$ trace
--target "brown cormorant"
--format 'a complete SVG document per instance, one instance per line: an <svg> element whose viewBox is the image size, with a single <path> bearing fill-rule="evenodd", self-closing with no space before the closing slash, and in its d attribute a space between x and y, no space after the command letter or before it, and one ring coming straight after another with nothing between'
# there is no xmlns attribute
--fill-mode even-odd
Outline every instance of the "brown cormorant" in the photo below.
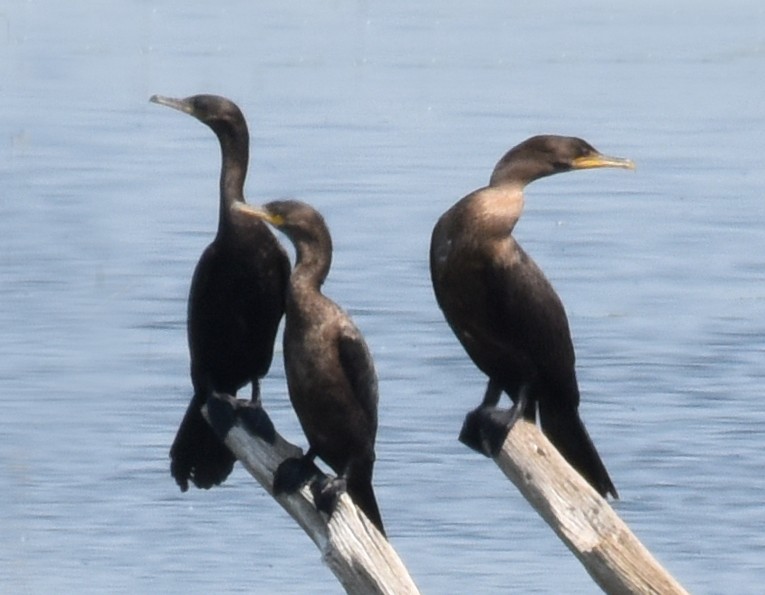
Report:
<svg viewBox="0 0 765 595"><path fill-rule="evenodd" d="M232 469L235 459L201 416L200 408L214 391L232 395L249 382L252 386L251 407L260 406L259 383L270 367L276 333L283 312L290 267L288 256L269 228L263 222L243 214L234 207L244 203L243 188L249 160L249 134L245 119L239 108L227 98L211 95L196 95L181 100L154 95L150 101L176 109L193 116L212 129L220 142L222 157L218 229L214 240L204 251L193 274L188 302L187 331L191 362L191 377L194 393L171 448L171 472L182 491L187 491L189 479L199 488L209 488L224 481Z"/></svg>
<svg viewBox="0 0 765 595"><path fill-rule="evenodd" d="M578 409L580 396L575 371L575 355L564 307L555 291L540 269L510 234L523 211L523 187L541 177L571 170L601 167L634 168L631 161L602 155L586 142L578 138L555 136L537 136L528 139L507 152L497 164L488 185L465 196L441 216L433 231L430 252L431 277L437 301L453 331L477 367L490 378L481 406L467 417L462 439L473 446L485 439L468 436L477 419L491 420L499 433L489 448L495 454L515 420L521 415L532 421L538 416L543 431L567 461L602 495L619 496L579 416ZM504 390L516 405L504 413L495 408Z"/></svg>
<svg viewBox="0 0 765 595"><path fill-rule="evenodd" d="M296 201L274 201L265 205L261 211L245 206L246 211L269 222L283 232L295 246L296 260L290 279L285 311L284 348L285 368L290 398L310 446L302 461L289 460L279 468L274 480L275 491L291 491L308 478L301 472L295 473L294 462L305 471L313 466L312 461L317 455L339 475L338 480L322 486L321 493L331 504L339 489L346 488L352 499L384 535L384 529L372 485L377 419L378 389L373 360L362 335L349 316L335 303L320 292L330 269L332 254L332 239L323 217L309 205Z"/></svg>

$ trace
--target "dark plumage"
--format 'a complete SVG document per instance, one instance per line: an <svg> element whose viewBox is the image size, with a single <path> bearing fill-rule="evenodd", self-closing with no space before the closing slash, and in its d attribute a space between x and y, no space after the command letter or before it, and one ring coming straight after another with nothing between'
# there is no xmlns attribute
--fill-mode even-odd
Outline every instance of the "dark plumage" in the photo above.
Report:
<svg viewBox="0 0 765 595"><path fill-rule="evenodd" d="M228 99L211 95L196 95L182 100L155 96L150 101L174 108L193 116L211 128L220 141L222 157L218 230L214 240L204 251L195 269L189 294L187 328L191 362L191 376L194 393L171 448L171 472L182 491L187 491L190 480L199 488L209 488L224 481L231 471L235 459L203 419L200 410L213 391L234 394L247 383L252 383L252 406L260 406L259 381L267 372L271 363L276 332L283 312L290 267L288 256L266 224L240 212L235 206L244 203L243 189L249 159L249 135L246 122L240 109Z"/></svg>
<svg viewBox="0 0 765 595"><path fill-rule="evenodd" d="M496 165L488 186L475 191L459 201L438 220L432 235L430 258L431 276L436 297L448 323L473 361L489 378L486 394L478 412L494 412L502 391L506 392L516 405L509 416L494 416L505 423L504 436L519 414L533 421L538 413L542 429L563 456L600 494L618 496L615 488L578 414L579 393L575 370L575 355L564 307L555 291L540 269L510 235L522 212L524 186L539 178L564 171L597 167L633 168L631 161L603 156L582 139L556 136L536 136L525 141L509 151Z"/></svg>
<svg viewBox="0 0 765 595"><path fill-rule="evenodd" d="M348 315L336 304L321 293L321 287L330 269L332 253L331 236L321 215L309 205L295 201L274 201L257 210L247 207L249 212L273 224L291 240L296 250L296 261L290 280L285 312L284 355L290 398L310 446L303 464L318 456L328 464L345 482L349 495L384 535L384 529L372 485L377 419L378 390L376 374L371 356L363 337ZM275 477L275 485L284 484L283 469Z"/></svg>

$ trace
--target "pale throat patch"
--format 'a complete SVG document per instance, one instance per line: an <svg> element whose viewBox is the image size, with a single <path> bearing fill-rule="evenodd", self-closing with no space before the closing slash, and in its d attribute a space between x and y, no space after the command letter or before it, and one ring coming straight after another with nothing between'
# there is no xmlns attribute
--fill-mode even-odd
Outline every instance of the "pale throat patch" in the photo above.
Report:
<svg viewBox="0 0 765 595"><path fill-rule="evenodd" d="M478 194L471 210L474 217L478 220L497 222L502 221L502 224L512 227L521 216L524 204L524 198L522 188L515 185L503 185L501 186L484 188Z"/></svg>

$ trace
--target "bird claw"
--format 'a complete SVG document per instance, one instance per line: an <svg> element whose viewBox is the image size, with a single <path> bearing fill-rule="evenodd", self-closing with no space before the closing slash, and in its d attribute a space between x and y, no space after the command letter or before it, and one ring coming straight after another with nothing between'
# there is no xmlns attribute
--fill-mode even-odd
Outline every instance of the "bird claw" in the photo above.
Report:
<svg viewBox="0 0 765 595"><path fill-rule="evenodd" d="M318 478L311 485L311 490L317 510L325 513L330 516L335 510L341 493L347 491L347 484L345 479L341 477L332 478L326 477Z"/></svg>

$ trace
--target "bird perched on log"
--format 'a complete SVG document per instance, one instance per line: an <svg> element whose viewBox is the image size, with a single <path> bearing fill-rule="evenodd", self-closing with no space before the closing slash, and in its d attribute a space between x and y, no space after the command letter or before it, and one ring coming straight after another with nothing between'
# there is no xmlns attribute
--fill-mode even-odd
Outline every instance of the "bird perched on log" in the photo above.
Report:
<svg viewBox="0 0 765 595"><path fill-rule="evenodd" d="M260 380L267 372L271 364L276 333L283 313L290 266L287 254L266 224L239 211L235 205L244 204L244 185L249 159L249 133L243 113L232 101L216 95L199 95L178 99L154 95L151 101L189 114L211 128L218 138L222 153L218 227L215 238L204 251L194 271L188 300L187 331L191 362L191 377L194 393L171 448L171 472L182 491L186 491L190 481L199 488L209 488L224 481L232 470L235 459L203 418L200 409L215 391L232 395L248 383L252 383L251 406L262 412L263 433L273 435L273 427L260 406Z"/></svg>
<svg viewBox="0 0 765 595"><path fill-rule="evenodd" d="M313 459L318 456L340 476L314 491L331 513L338 492L345 488L354 502L384 535L384 528L372 484L377 424L378 386L373 361L363 336L347 314L334 302L322 294L321 287L329 273L332 255L331 236L322 216L309 205L296 201L273 201L258 209L242 207L243 211L267 221L284 233L295 246L296 260L290 279L285 311L284 348L285 369L291 401L310 446L302 460L287 460L277 471L274 481L275 491L292 491L308 480L315 470Z"/></svg>
<svg viewBox="0 0 765 595"><path fill-rule="evenodd" d="M482 404L466 418L461 437L466 444L489 454L496 454L515 420L521 415L534 422L538 416L543 431L567 461L602 495L618 497L616 489L578 413L580 397L575 370L575 353L563 304L544 274L511 235L521 215L524 203L523 191L526 185L542 177L572 170L602 167L635 168L631 161L602 155L586 142L578 138L547 135L532 137L508 151L495 166L488 185L465 196L441 216L432 233L430 252L430 269L436 299L449 325L475 364L489 379ZM502 391L507 393L515 405L509 410L496 409Z"/></svg>

